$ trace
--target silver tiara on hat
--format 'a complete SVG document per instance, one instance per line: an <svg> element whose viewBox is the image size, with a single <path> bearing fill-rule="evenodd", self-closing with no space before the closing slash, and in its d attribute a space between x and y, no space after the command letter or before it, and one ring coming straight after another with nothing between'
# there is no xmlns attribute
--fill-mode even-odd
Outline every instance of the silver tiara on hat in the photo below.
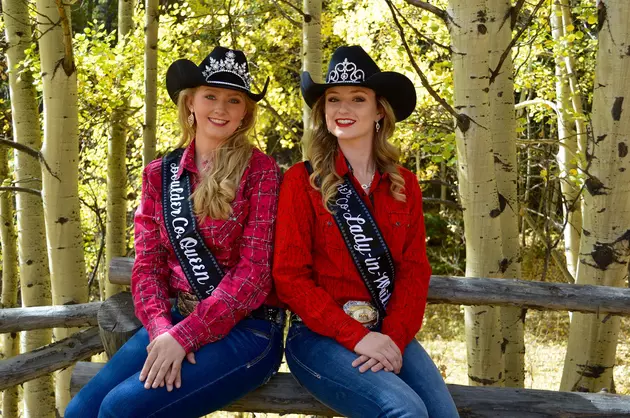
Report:
<svg viewBox="0 0 630 418"><path fill-rule="evenodd" d="M240 64L235 61L235 53L232 51L228 51L225 55L225 59L216 60L212 57L209 57L209 65L206 65L202 74L205 78L207 82L211 83L210 77L216 73L225 72L233 74L237 76L241 79L248 90L250 89L252 78L248 71L246 61Z"/></svg>
<svg viewBox="0 0 630 418"><path fill-rule="evenodd" d="M327 83L352 83L363 82L365 78L364 70L359 69L355 63L349 61L346 57L342 62L336 64L333 70L329 72L328 76Z"/></svg>

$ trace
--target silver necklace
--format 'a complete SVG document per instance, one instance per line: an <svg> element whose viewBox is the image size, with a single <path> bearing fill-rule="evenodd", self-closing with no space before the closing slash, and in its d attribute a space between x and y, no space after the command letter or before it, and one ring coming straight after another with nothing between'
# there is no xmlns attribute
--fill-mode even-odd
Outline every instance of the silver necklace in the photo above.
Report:
<svg viewBox="0 0 630 418"><path fill-rule="evenodd" d="M375 171L375 169L371 174L369 182L365 184L361 184L361 187L367 192L369 189L372 183L374 177Z"/></svg>

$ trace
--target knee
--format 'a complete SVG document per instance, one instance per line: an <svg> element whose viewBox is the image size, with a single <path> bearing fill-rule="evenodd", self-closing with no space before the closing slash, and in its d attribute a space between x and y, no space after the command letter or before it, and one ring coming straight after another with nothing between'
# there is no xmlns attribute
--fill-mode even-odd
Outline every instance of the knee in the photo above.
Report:
<svg viewBox="0 0 630 418"><path fill-rule="evenodd" d="M421 398L414 393L413 395L408 393L396 392L390 392L385 394L378 401L381 409L381 413L377 418L428 418L429 414L427 408Z"/></svg>
<svg viewBox="0 0 630 418"><path fill-rule="evenodd" d="M102 402L99 411L98 418L123 418L128 417L130 418L134 416L133 407L133 402L129 402L128 398L123 391L116 388L109 393L105 397Z"/></svg>
<svg viewBox="0 0 630 418"><path fill-rule="evenodd" d="M64 415L65 418L79 418L92 416L86 410L86 402L82 402L82 397L79 392L75 397L71 399L65 410Z"/></svg>

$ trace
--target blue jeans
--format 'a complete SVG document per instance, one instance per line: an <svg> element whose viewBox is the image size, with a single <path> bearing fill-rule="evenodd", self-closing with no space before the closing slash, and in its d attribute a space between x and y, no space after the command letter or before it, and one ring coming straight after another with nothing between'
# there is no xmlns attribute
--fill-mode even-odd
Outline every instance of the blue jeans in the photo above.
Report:
<svg viewBox="0 0 630 418"><path fill-rule="evenodd" d="M282 357L282 324L259 319L244 319L235 326L225 338L205 345L195 352L196 365L184 359L181 371L182 385L168 393L166 387L146 390L139 380L139 374L147 357L146 348L150 340L146 329L142 328L111 358L101 370L70 402L65 412L65 418L97 418L199 417L220 409L265 383L278 370ZM172 319L177 322L183 318L175 311Z"/></svg>
<svg viewBox="0 0 630 418"><path fill-rule="evenodd" d="M332 339L313 332L301 323L293 323L290 328L286 343L286 359L291 371L298 381L316 398L321 402L342 415L353 418L377 417L382 418L419 418L423 417L440 418L459 417L458 412L447 388L437 368L420 344L415 339L406 347L403 357L403 367L399 374L383 371L376 372L368 371L362 374L351 363L359 356L348 350Z"/></svg>

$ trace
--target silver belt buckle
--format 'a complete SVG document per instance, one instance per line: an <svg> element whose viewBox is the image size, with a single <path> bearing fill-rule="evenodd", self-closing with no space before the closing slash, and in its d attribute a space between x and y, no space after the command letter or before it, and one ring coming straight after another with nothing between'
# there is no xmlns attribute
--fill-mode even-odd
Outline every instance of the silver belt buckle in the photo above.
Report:
<svg viewBox="0 0 630 418"><path fill-rule="evenodd" d="M365 301L348 301L343 305L343 309L345 313L362 324L362 325L366 327L370 327L376 324L378 320L378 312L376 308L369 302Z"/></svg>

